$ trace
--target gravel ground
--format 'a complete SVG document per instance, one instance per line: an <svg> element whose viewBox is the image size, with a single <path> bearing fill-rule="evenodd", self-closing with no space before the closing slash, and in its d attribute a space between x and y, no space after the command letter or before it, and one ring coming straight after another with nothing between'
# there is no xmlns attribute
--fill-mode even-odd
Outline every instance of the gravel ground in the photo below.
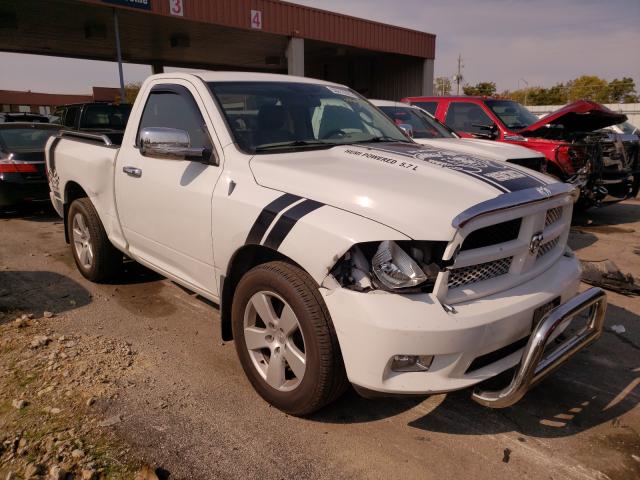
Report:
<svg viewBox="0 0 640 480"><path fill-rule="evenodd" d="M96 375L89 365L79 371L76 357L54 359L59 370L74 372L75 385L69 397L77 399L64 418L70 425L94 425L77 433L95 464L68 461L73 472L93 467L98 475L126 478L128 465L153 465L161 477L174 479L281 478L476 478L631 479L640 477L640 299L610 292L606 331L600 340L530 392L520 404L504 410L488 410L470 402L468 391L425 398L364 400L351 391L335 404L307 419L292 418L268 406L253 392L237 361L233 344L220 341L218 308L137 264L130 264L117 285L95 285L83 279L76 270L59 220L49 212L0 217L0 318L2 341L15 347L0 349L0 380L10 378L9 355L49 355L61 336L76 341L84 359L93 351L100 373ZM576 219L570 242L582 260L613 260L625 273L640 274L640 202L631 201L584 214ZM0 393L0 430L21 425L13 400L33 399L24 411L40 412L43 422L53 414L43 411L37 392L47 384L47 368L34 382ZM0 457L0 473L5 474L18 455L12 451ZM22 314L35 316L25 328L17 328L13 322ZM29 347L37 334L51 339L42 347ZM0 440L14 438L15 431L0 431ZM114 459L121 459L122 470L108 470ZM92 445L100 440L103 449L93 454ZM96 406L87 406L87 398L97 398ZM95 381L104 374L108 382ZM47 319L45 311L56 314Z"/></svg>

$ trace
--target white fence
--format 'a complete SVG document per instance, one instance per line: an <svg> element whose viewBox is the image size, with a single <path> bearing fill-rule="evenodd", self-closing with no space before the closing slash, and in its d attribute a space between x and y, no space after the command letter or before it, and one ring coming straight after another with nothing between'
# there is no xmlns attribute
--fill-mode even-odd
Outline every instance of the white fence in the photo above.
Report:
<svg viewBox="0 0 640 480"><path fill-rule="evenodd" d="M613 111L623 113L627 116L630 123L636 126L640 126L640 103L636 103L632 104L606 104L605 106ZM539 116L545 115L562 107L562 105L550 105L548 106L526 106L530 111Z"/></svg>

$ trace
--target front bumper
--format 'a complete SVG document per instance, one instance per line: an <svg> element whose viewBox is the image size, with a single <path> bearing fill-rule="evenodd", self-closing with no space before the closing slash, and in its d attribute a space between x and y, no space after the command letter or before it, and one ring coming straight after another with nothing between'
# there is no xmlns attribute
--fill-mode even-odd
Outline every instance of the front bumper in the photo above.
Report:
<svg viewBox="0 0 640 480"><path fill-rule="evenodd" d="M578 352L598 339L602 333L607 302L605 292L599 288L591 288L552 310L539 323L532 334L522 354L522 360L510 384L504 388L496 391L475 390L471 397L477 402L485 406L496 408L504 408L512 405L521 399L530 388L552 372ZM555 332L574 319L587 311L588 318L583 329L563 342L560 346L551 352L544 353L550 345Z"/></svg>
<svg viewBox="0 0 640 480"><path fill-rule="evenodd" d="M361 293L342 288L321 290L333 320L350 382L366 390L394 394L424 394L444 392L465 388L490 378L521 363L523 347L475 370L469 369L474 360L525 339L532 334L534 310L560 297L561 306L576 295L580 280L579 264L574 256L561 256L553 266L532 280L505 291L482 298L455 304L456 313L447 312L433 294L400 295L383 292ZM434 355L430 370L424 372L396 372L389 369L393 355ZM561 332L556 330L552 339Z"/></svg>

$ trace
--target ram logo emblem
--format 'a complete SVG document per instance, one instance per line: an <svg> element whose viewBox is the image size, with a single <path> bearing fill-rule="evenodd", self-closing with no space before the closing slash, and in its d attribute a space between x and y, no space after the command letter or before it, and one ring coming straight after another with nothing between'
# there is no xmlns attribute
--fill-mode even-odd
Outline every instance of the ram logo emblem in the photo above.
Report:
<svg viewBox="0 0 640 480"><path fill-rule="evenodd" d="M531 238L529 246L529 250L532 255L536 255L544 239L543 232L539 232L534 234Z"/></svg>

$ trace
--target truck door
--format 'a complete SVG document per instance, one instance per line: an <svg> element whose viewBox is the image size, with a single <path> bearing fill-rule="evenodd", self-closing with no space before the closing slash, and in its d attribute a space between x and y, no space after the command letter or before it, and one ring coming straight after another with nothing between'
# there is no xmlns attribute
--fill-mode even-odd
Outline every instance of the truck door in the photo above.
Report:
<svg viewBox="0 0 640 480"><path fill-rule="evenodd" d="M138 125L132 124L128 128L136 128L135 145L131 144L132 136L127 132L117 161L115 179L117 208L124 234L133 256L165 272L189 283L194 287L217 296L217 288L215 280L212 241L212 199L214 188L222 170L209 132L213 132L203 103L196 89L188 81L177 80L171 84L157 84L151 88L141 113L134 115L139 121ZM192 147L203 147L214 153L209 163L194 161L160 158L141 154L139 136L142 129L149 127L164 127L186 131L189 135Z"/></svg>

